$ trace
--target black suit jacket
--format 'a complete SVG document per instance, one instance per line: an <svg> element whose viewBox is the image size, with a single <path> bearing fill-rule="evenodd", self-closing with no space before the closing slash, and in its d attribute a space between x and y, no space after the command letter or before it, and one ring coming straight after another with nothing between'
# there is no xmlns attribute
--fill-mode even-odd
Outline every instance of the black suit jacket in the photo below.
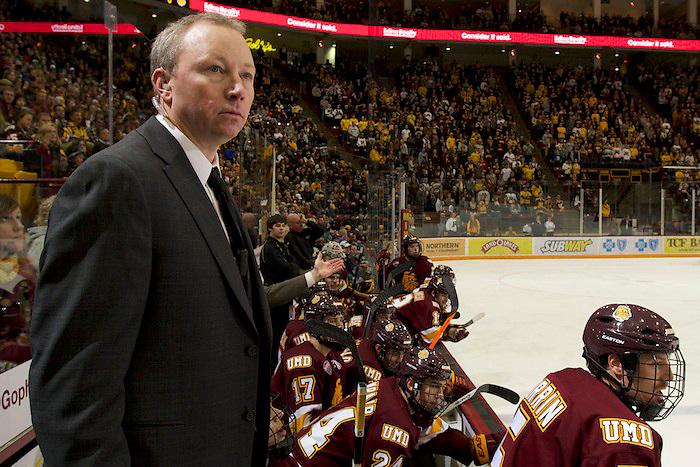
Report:
<svg viewBox="0 0 700 467"><path fill-rule="evenodd" d="M30 373L31 406L34 429L48 466L84 466L265 465L269 417L271 327L268 306L255 262L249 261L247 292L223 229L209 198L179 144L154 117L119 143L88 159L62 187L51 211L35 305L31 335L33 358ZM237 219L241 231L249 258L254 258L251 242Z"/></svg>

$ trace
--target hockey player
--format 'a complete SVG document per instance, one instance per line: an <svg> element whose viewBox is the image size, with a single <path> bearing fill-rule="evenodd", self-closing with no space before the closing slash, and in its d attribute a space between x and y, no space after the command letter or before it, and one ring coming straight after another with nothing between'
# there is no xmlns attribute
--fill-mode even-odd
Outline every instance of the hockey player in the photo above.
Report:
<svg viewBox="0 0 700 467"><path fill-rule="evenodd" d="M304 324L304 308L310 305L316 296L329 296L326 283L322 280L311 286L309 295L299 298L297 306L295 308L295 319L289 321L281 338L278 351L278 360L280 362L281 354L293 347L309 340L309 336Z"/></svg>
<svg viewBox="0 0 700 467"><path fill-rule="evenodd" d="M454 282L454 273L449 266L438 265L434 270L428 284L420 287L408 294L393 300L393 305L397 310L396 315L406 326L411 334L419 337L420 341L427 345L438 335L439 329L449 315L447 311L448 295L444 283L444 278L448 277ZM441 338L446 341L457 342L467 337L469 333L464 327L457 325L449 325Z"/></svg>
<svg viewBox="0 0 700 467"><path fill-rule="evenodd" d="M412 260L416 262L410 269L396 276L394 280L395 284L403 284L404 291L408 293L423 284L430 276L433 268L433 264L427 256L422 255L422 246L418 237L412 234L408 234L401 240L401 256L390 262L385 272L385 277L389 276L393 270ZM392 284L386 284L387 287Z"/></svg>
<svg viewBox="0 0 700 467"><path fill-rule="evenodd" d="M407 328L400 321L393 319L389 320L383 319L376 323L368 339L363 340L359 345L358 350L363 363L365 373L369 381L377 381L383 377L394 376L398 374L399 368L405 352L412 347L412 337Z"/></svg>
<svg viewBox="0 0 700 467"><path fill-rule="evenodd" d="M493 466L577 466L586 467L609 466L635 466L660 467L661 437L646 422L664 419L678 404L684 393L685 363L679 348L679 341L669 323L655 312L640 306L628 304L612 304L598 308L589 319L583 332L584 356L589 371L569 368L550 374L521 401L508 432L493 461Z"/></svg>
<svg viewBox="0 0 700 467"><path fill-rule="evenodd" d="M339 353L344 347L331 339L309 333L309 340L293 347L284 353L272 378L271 386L272 392L277 393L290 409L296 421L296 429L299 429L309 422L314 415L338 403L342 398L343 381L341 376L342 360ZM345 327L345 310L341 304L328 296L315 295L304 311L304 320L318 319L342 329Z"/></svg>
<svg viewBox="0 0 700 467"><path fill-rule="evenodd" d="M401 365L399 377L384 378L369 384L366 407L364 448L362 465L398 466L410 459L418 447L433 453L446 455L467 465L474 461L479 465L488 462L489 456L498 445L499 435L488 440L482 435L473 439L461 432L448 427L443 420L434 416L447 404L446 397L452 372L446 361L433 349L413 347L405 355ZM354 394L323 414L298 435L292 452L286 463L272 464L305 467L347 465L353 456L354 439L353 435L356 395Z"/></svg>

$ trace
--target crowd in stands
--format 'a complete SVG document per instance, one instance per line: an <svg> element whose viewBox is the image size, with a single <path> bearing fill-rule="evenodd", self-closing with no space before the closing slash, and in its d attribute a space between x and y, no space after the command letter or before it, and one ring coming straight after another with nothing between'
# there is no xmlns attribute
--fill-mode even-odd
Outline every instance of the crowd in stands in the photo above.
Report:
<svg viewBox="0 0 700 467"><path fill-rule="evenodd" d="M276 7L270 1L261 3L243 0L223 2L237 6L332 22L435 29L455 29L505 31L647 37L661 37L683 39L696 39L700 35L697 27L693 27L683 18L660 18L658 26L654 29L652 13L646 13L637 18L629 16L603 14L598 22L593 16L573 12L561 11L558 17L547 17L541 12L538 4L518 9L513 20L509 15L506 2L458 2L443 4L422 0L412 2L412 10L405 11L401 2L377 1L375 12L370 12L366 1L348 2L337 0L326 0L320 3L315 0L282 0Z"/></svg>
<svg viewBox="0 0 700 467"><path fill-rule="evenodd" d="M691 149L680 143L681 136L672 129L667 119L646 109L643 102L632 94L627 79L626 67L621 67L617 70L594 70L580 65L575 67L560 65L553 71L541 64L518 65L513 71L513 82L523 114L543 146L549 161L562 170L565 178L575 180L580 177L580 168L608 166L619 167L658 167L666 157L677 159L685 157Z"/></svg>
<svg viewBox="0 0 700 467"><path fill-rule="evenodd" d="M337 62L335 68L326 65L313 67L310 72L312 83L311 96L327 124L336 128L346 148L363 160L404 171L407 188L407 201L417 211L438 212L444 219L439 224L441 228L454 211L459 219L450 223L457 233L464 234L467 228L478 223L481 227L471 230L473 234L506 230L506 222L522 224L539 212L543 216L564 210L563 201L546 194L542 173L534 157L534 146L516 132L514 120L499 97L498 78L493 69L477 66L465 66L455 63L442 65L436 60L430 59L420 62L415 60L407 62L393 70L394 86L385 87L377 81L366 80L367 68L356 63ZM476 217L470 225L470 214Z"/></svg>
<svg viewBox="0 0 700 467"><path fill-rule="evenodd" d="M3 157L24 161L26 169L48 177L68 176L86 157L109 145L108 114L108 96L103 83L107 82L106 53L97 41L68 35L47 37L33 34L1 34L0 39L0 67L2 74L0 81L0 135L5 139L25 141L34 140L35 144L6 145L1 149ZM153 112L148 97L147 72L142 58L148 45L140 38L121 38L115 41L114 139L119 140L124 135L141 124Z"/></svg>

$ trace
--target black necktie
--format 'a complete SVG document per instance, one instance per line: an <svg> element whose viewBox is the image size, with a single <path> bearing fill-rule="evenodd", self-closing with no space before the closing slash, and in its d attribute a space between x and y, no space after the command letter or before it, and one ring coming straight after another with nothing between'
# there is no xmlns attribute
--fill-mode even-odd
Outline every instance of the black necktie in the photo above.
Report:
<svg viewBox="0 0 700 467"><path fill-rule="evenodd" d="M237 215L235 206L230 191L221 177L218 167L213 167L207 182L216 197L224 224L228 234L232 250L236 259L240 274L249 291L249 285L246 279L248 267L247 250L240 230L234 219Z"/></svg>

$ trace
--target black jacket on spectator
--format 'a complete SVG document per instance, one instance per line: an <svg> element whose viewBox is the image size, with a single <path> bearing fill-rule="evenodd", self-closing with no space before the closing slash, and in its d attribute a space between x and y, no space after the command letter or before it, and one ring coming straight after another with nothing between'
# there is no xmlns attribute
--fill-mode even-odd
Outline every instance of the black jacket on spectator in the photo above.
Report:
<svg viewBox="0 0 700 467"><path fill-rule="evenodd" d="M311 221L307 221L306 226L302 232L298 233L290 231L285 238L285 242L294 261L303 269L312 269L314 260L312 258L314 242L323 235L324 229L319 225Z"/></svg>
<svg viewBox="0 0 700 467"><path fill-rule="evenodd" d="M300 267L294 260L286 244L281 242L270 236L268 237L263 245L260 260L260 269L264 279L265 285L270 285L290 279L300 274Z"/></svg>
<svg viewBox="0 0 700 467"><path fill-rule="evenodd" d="M260 270L264 279L265 285L269 286L293 278L301 273L299 265L293 260L286 245L270 236L269 235L262 247L260 259ZM272 326L273 345L279 345L280 340L283 333L289 320L290 303L287 303L270 309ZM276 363L276 355L272 356L273 363L272 367L274 368Z"/></svg>

